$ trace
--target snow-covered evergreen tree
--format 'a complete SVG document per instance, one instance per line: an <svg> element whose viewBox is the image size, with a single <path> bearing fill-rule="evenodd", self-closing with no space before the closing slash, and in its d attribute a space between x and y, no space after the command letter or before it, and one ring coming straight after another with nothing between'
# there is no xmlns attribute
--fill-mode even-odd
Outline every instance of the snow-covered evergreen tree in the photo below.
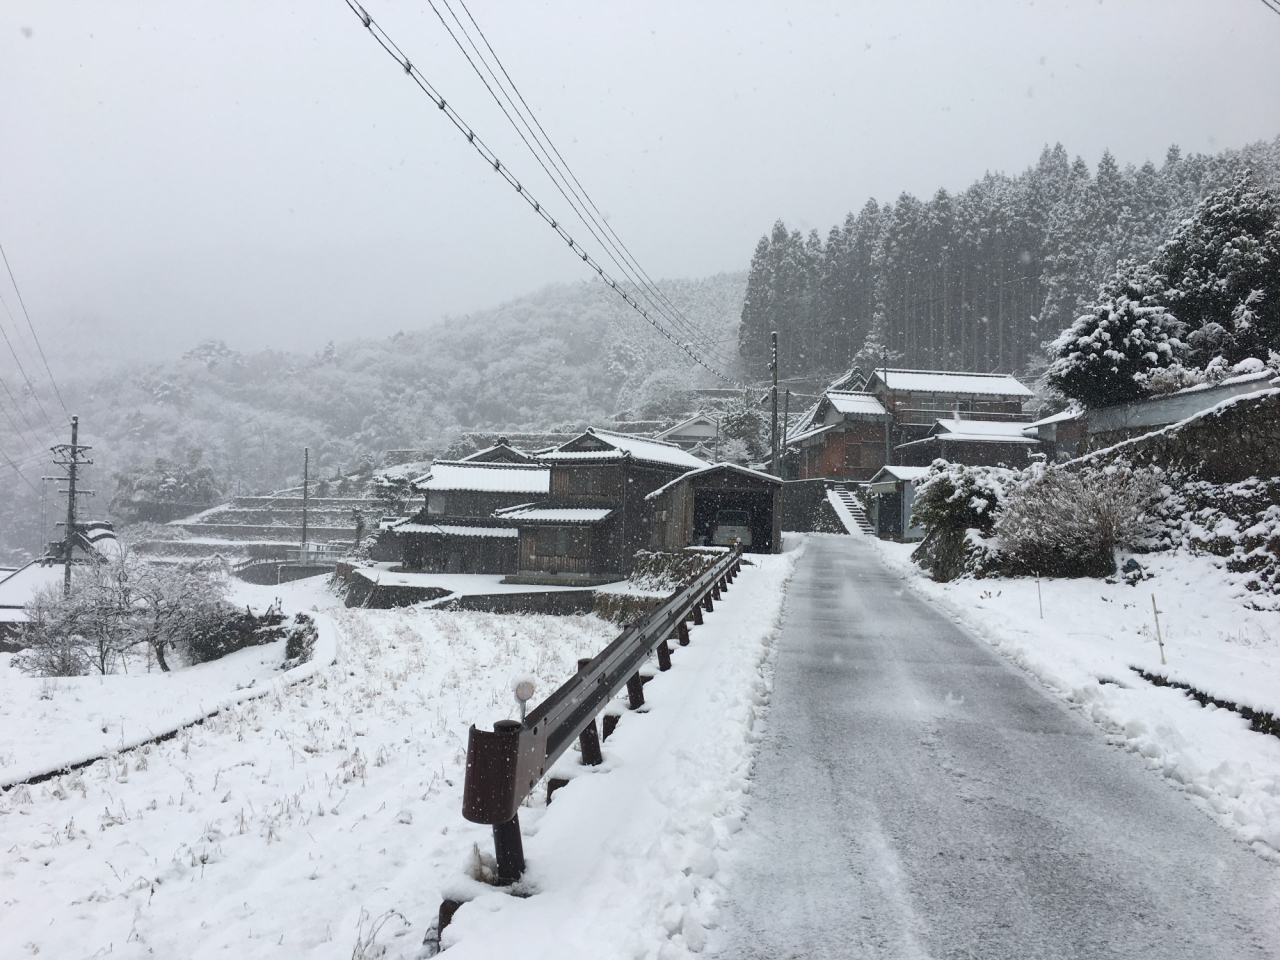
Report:
<svg viewBox="0 0 1280 960"><path fill-rule="evenodd" d="M1149 267L1126 261L1102 291L1098 302L1068 328L1050 346L1053 358L1046 375L1049 385L1065 395L1093 407L1129 402L1148 393L1147 380L1153 370L1173 365L1184 351L1181 336L1184 325L1156 300L1163 291L1162 279L1152 273Z"/></svg>
<svg viewBox="0 0 1280 960"><path fill-rule="evenodd" d="M1265 357L1270 349L1280 348L1280 196L1256 187L1249 173L1243 173L1230 186L1208 195L1161 249L1152 268L1166 278L1167 286L1160 300L1192 328L1187 340L1197 364L1203 366L1219 355L1232 365L1248 357Z"/></svg>

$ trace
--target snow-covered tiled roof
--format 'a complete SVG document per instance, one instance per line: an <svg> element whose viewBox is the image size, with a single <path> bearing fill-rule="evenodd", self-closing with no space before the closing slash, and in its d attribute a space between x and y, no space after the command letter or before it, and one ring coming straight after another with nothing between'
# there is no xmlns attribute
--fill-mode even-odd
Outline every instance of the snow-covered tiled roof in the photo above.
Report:
<svg viewBox="0 0 1280 960"><path fill-rule="evenodd" d="M637 460L694 470L703 466L704 462L676 445L656 440L594 429L545 455L541 459L549 462L598 459L610 459L628 455ZM591 435L612 449L576 451L563 449Z"/></svg>
<svg viewBox="0 0 1280 960"><path fill-rule="evenodd" d="M721 470L732 471L755 479L767 481L771 483L781 485L783 481L778 477L734 463L724 462L705 465L699 469L692 470L670 481L666 484L646 495L646 500L653 500L680 483L698 476Z"/></svg>
<svg viewBox="0 0 1280 960"><path fill-rule="evenodd" d="M23 608L41 588L62 584L65 573L64 565L44 565L36 560L6 575L0 582L0 608Z"/></svg>
<svg viewBox="0 0 1280 960"><path fill-rule="evenodd" d="M496 527L438 524L425 524L406 521L392 527L398 532L432 534L448 536L498 538L514 538L519 536L518 529L511 527Z"/></svg>
<svg viewBox="0 0 1280 960"><path fill-rule="evenodd" d="M812 438L834 429L842 424L834 423L828 425L824 425L795 434L786 438L786 442L787 446Z"/></svg>
<svg viewBox="0 0 1280 960"><path fill-rule="evenodd" d="M1034 396L1033 392L1011 375L986 373L891 369L875 369L873 376L893 391L951 394L973 396L991 396L1028 399Z"/></svg>
<svg viewBox="0 0 1280 960"><path fill-rule="evenodd" d="M874 483L881 482L884 477L894 480L913 482L923 479L930 471L930 467L893 465L887 465L879 470L870 482Z"/></svg>
<svg viewBox="0 0 1280 960"><path fill-rule="evenodd" d="M828 391L825 395L826 400L840 413L846 415L880 417L888 417L887 412L877 397L870 393L847 391Z"/></svg>
<svg viewBox="0 0 1280 960"><path fill-rule="evenodd" d="M587 524L599 522L609 517L613 512L613 508L549 507L540 507L534 506L503 511L499 513L503 520L519 522L546 523L580 523Z"/></svg>
<svg viewBox="0 0 1280 960"><path fill-rule="evenodd" d="M1021 422L969 420L939 419L930 432L930 436L951 440L1022 443L1033 444L1039 442L1035 439L1026 437L1023 433L1026 424Z"/></svg>
<svg viewBox="0 0 1280 960"><path fill-rule="evenodd" d="M547 494L550 488L550 469L544 466L507 463L438 461L433 464L430 474L413 482L417 488L430 491L467 491L500 493Z"/></svg>
<svg viewBox="0 0 1280 960"><path fill-rule="evenodd" d="M1031 429L1071 420L1083 416L1083 412L1075 409L1068 409L1036 421L1032 423L1023 425L1023 430Z"/></svg>
<svg viewBox="0 0 1280 960"><path fill-rule="evenodd" d="M705 423L713 428L718 428L717 420L704 413L700 412L678 423L655 434L655 440L661 440L669 436L681 435L683 429L696 424Z"/></svg>

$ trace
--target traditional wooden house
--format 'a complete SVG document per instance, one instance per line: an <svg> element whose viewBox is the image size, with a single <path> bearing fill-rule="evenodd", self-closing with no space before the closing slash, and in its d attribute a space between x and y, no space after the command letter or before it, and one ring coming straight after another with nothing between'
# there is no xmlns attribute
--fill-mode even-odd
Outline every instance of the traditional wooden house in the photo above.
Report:
<svg viewBox="0 0 1280 960"><path fill-rule="evenodd" d="M1033 419L1022 408L1035 394L1012 375L968 372L880 368L869 374L864 390L878 397L893 419L893 446L923 438L939 419L1002 421L1025 425Z"/></svg>
<svg viewBox="0 0 1280 960"><path fill-rule="evenodd" d="M520 529L518 570L510 582L591 584L621 579L630 572L636 551L649 546L654 509L645 496L683 474L707 464L671 443L599 430L589 430L541 457L550 470L550 496L541 502L499 511L499 519Z"/></svg>
<svg viewBox="0 0 1280 960"><path fill-rule="evenodd" d="M1039 439L1024 435L1025 424L1018 422L940 419L935 421L925 437L898 445L895 449L896 458L900 465L926 467L938 458L961 464L976 466L984 465L1017 468L1025 467L1030 461L1030 455L1040 451Z"/></svg>
<svg viewBox="0 0 1280 960"><path fill-rule="evenodd" d="M661 441L675 444L686 450L692 450L700 445L705 449L714 449L719 430L718 421L706 414L701 412L655 434L654 438Z"/></svg>
<svg viewBox="0 0 1280 960"><path fill-rule="evenodd" d="M781 545L781 501L783 481L778 477L731 463L718 463L689 471L647 495L654 508L648 549L663 551L679 550L691 545L726 545L739 541L747 551L764 553L779 552Z"/></svg>
<svg viewBox="0 0 1280 960"><path fill-rule="evenodd" d="M888 461L891 435L891 418L881 401L873 394L861 392L828 390L808 414L799 433L787 439L787 447L797 451L800 480L823 478L866 481Z"/></svg>
<svg viewBox="0 0 1280 960"><path fill-rule="evenodd" d="M546 497L549 490L550 472L546 466L507 458L513 449L502 444L479 453L489 455L496 451L501 458L455 461L435 461L429 474L414 481L414 487L425 496L425 506L413 517L390 524L379 537L379 556L395 556L407 570L440 573L513 574L517 568L518 531L513 525L494 518L495 511Z"/></svg>
<svg viewBox="0 0 1280 960"><path fill-rule="evenodd" d="M850 371L827 388L819 402L801 418L799 432L788 439L787 448L795 450L799 463L798 478L866 482L885 464L916 462L902 459L899 451L904 445L930 437L939 420L1004 422L1017 425L1017 433L1032 419L1022 411L1025 403L1034 393L1011 375L881 368L863 378L857 371ZM988 446L976 448L988 454L1004 456L1006 452ZM858 390L843 389L859 384Z"/></svg>

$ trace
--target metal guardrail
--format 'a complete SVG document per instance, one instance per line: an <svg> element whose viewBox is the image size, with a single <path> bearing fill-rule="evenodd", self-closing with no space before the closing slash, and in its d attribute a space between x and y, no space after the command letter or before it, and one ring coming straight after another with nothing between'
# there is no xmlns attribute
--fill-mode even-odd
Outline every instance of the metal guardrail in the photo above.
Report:
<svg viewBox="0 0 1280 960"><path fill-rule="evenodd" d="M579 672L539 704L522 721L497 721L492 732L470 727L463 798L463 817L472 822L493 825L498 880L512 883L522 876L525 865L517 810L549 768L568 750L576 737L580 741L584 764L597 765L603 761L595 718L623 687L627 688L631 710L643 705L643 679L638 670L656 650L661 672L671 668L669 639L687 646L689 639L687 620L699 625L741 568L741 546L732 549L692 583L678 591L643 620L621 632L597 657L579 662Z"/></svg>

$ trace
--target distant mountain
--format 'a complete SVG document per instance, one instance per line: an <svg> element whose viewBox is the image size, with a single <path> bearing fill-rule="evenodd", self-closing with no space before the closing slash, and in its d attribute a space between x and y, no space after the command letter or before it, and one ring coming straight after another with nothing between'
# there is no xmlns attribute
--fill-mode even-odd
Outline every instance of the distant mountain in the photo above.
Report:
<svg viewBox="0 0 1280 960"><path fill-rule="evenodd" d="M59 377L69 408L80 416L82 442L92 444L95 463L86 479L99 498L84 505L85 515L104 516L116 486L115 475L154 470L158 457L172 462L175 475L196 462L210 470L226 493L271 490L301 478L302 447L310 446L313 476L333 476L389 449L445 450L464 431L535 432L615 418L673 414L683 411L682 390L716 383L599 282L551 286L498 307L381 339L352 339L311 355L272 351L242 354L209 340L175 361L127 363L89 380ZM721 350L732 364L746 273L728 273L700 280L661 281L661 289L705 335L699 350ZM34 552L43 540L58 535L51 523L64 510L50 483L45 530L40 534L40 497L5 465L0 506L0 547ZM0 446L20 462L48 445L45 433L34 439L22 420L24 440L8 422L0 424ZM24 471L35 486L52 468L36 459ZM33 423L42 422L30 396L21 401Z"/></svg>

